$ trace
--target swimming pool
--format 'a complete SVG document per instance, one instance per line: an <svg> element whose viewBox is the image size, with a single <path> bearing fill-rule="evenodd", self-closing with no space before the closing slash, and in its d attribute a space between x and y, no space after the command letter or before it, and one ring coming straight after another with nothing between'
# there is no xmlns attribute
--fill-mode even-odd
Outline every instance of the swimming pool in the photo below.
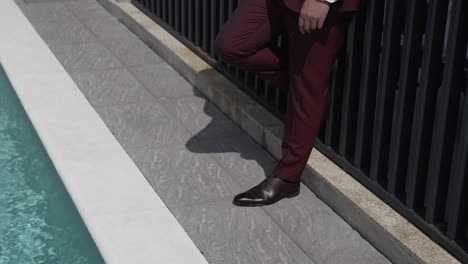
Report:
<svg viewBox="0 0 468 264"><path fill-rule="evenodd" d="M23 264L32 263L100 263L104 262L78 212L61 181L60 177L56 171L26 114L7 77L0 64L0 260L0 264L19 263Z"/></svg>

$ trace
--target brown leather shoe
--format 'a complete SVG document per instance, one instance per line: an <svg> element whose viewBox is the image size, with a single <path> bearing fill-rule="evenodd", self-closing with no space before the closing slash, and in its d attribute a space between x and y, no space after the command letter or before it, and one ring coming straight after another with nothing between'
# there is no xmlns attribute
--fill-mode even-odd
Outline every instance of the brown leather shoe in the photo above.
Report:
<svg viewBox="0 0 468 264"><path fill-rule="evenodd" d="M294 183L286 182L279 178L273 176L269 176L264 180L260 183L247 191L239 194L234 197L233 204L239 206L260 206L269 205L274 203L284 198L291 198L299 195L300 191L300 182Z"/></svg>

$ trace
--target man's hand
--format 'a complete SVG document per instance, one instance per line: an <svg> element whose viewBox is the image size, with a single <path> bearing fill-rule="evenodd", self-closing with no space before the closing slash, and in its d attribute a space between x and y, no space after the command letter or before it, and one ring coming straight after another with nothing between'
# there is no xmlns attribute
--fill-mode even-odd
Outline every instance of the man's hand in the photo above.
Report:
<svg viewBox="0 0 468 264"><path fill-rule="evenodd" d="M299 21L299 31L303 34L307 33L311 33L312 30L321 29L328 14L330 8L328 3L326 1L318 0L305 0L303 4L300 12Z"/></svg>

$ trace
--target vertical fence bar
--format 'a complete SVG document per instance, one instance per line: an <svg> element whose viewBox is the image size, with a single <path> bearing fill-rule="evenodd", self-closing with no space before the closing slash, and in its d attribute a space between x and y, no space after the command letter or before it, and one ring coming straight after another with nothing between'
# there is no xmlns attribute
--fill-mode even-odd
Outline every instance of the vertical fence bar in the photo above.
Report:
<svg viewBox="0 0 468 264"><path fill-rule="evenodd" d="M446 0L430 0L428 8L428 17L425 32L422 63L420 77L420 84L415 96L414 111L412 122L410 145L406 183L406 204L409 208L419 210L423 205L424 190L427 168L427 164L429 149L429 144L424 144L424 141L429 139L431 135L431 130L433 107L435 103L436 91L441 82L441 76L442 68L441 58L443 47L443 40L448 3Z"/></svg>
<svg viewBox="0 0 468 264"><path fill-rule="evenodd" d="M210 23L210 47L209 52L210 50L210 56L216 59L216 56L214 47L214 43L217 33L218 33L217 28L217 14L216 9L217 11L217 6L219 2L218 0L210 0L211 2L211 6L210 4L211 9L211 13L210 14L211 18Z"/></svg>
<svg viewBox="0 0 468 264"><path fill-rule="evenodd" d="M468 106L468 83L463 97L461 95L461 102L462 108L460 122L457 130L458 132L455 141L455 147L451 166L448 196L446 208L448 208L448 229L447 234L448 238L453 240L458 239L463 239L468 226L468 203L466 202L468 198L467 192L468 188Z"/></svg>
<svg viewBox="0 0 468 264"><path fill-rule="evenodd" d="M375 106L374 98L375 94L375 88L377 84L378 68L380 56L381 42L382 20L384 8L384 1L378 0L369 0L367 3L367 14L365 28L363 51L363 66L361 79L358 114L354 155L354 162L355 167L363 169L363 167L367 166L364 161L364 154L370 152L370 143L368 139L370 136L370 121L374 118L370 113L372 113Z"/></svg>
<svg viewBox="0 0 468 264"><path fill-rule="evenodd" d="M177 0L168 0L167 7L168 5L168 11L167 23L172 27L174 27L175 23L174 22L174 2Z"/></svg>
<svg viewBox="0 0 468 264"><path fill-rule="evenodd" d="M181 14L182 12L180 6L180 1L183 1L181 0L173 0L175 1L174 6L174 11L173 9L174 17L174 26L177 32L180 33L181 33L181 24L180 22L181 18Z"/></svg>
<svg viewBox="0 0 468 264"><path fill-rule="evenodd" d="M161 18L162 14L162 0L156 0L156 16L159 18Z"/></svg>
<svg viewBox="0 0 468 264"><path fill-rule="evenodd" d="M153 14L156 13L156 4L155 0L149 0L150 2L150 8L149 8Z"/></svg>
<svg viewBox="0 0 468 264"><path fill-rule="evenodd" d="M401 62L397 103L395 109L394 121L392 125L388 172L388 185L387 190L391 193L402 193L404 187L403 182L407 159L410 136L409 128L411 124L411 115L407 114L412 112L415 92L418 84L418 74L421 57L421 48L426 16L425 8L426 0L411 0L406 2L406 8L407 12L404 33L404 43Z"/></svg>
<svg viewBox="0 0 468 264"><path fill-rule="evenodd" d="M167 15L168 17L167 10L167 1L169 0L159 0L162 2L161 11L161 17L163 21L167 22Z"/></svg>
<svg viewBox="0 0 468 264"><path fill-rule="evenodd" d="M453 138L455 130L451 124L456 123L450 121L456 118L452 107L456 105L456 87L459 86L464 77L463 69L467 45L468 33L464 28L468 22L467 16L464 12L468 6L466 0L452 0L450 25L448 34L447 47L447 60L445 64L443 83L438 95L437 105L433 133L429 163L428 180L425 201L427 209L426 214L426 221L433 223L440 221L443 217L447 187L448 181L446 177L441 177L441 173L446 173L450 168L449 158L452 152L450 142Z"/></svg>
<svg viewBox="0 0 468 264"><path fill-rule="evenodd" d="M232 14L234 10L235 0L228 0L228 17Z"/></svg>
<svg viewBox="0 0 468 264"><path fill-rule="evenodd" d="M195 37L194 28L195 23L194 18L194 1L196 0L187 0L188 2L188 11L187 9L188 15L188 22L187 20L188 26L188 39L192 42L194 42L194 35Z"/></svg>
<svg viewBox="0 0 468 264"><path fill-rule="evenodd" d="M389 144L389 126L390 122L384 122L392 119L392 111L394 99L393 96L398 84L398 72L400 53L401 29L403 19L400 12L404 0L387 0L386 5L385 19L384 26L383 45L377 90L376 103L372 141L371 164L370 176L374 181L385 180L385 176L384 171L386 170Z"/></svg>
<svg viewBox="0 0 468 264"><path fill-rule="evenodd" d="M208 0L202 0L202 11L201 15L202 19L202 31L201 29L202 35L202 49L206 52L208 52L208 37L209 31L207 30L208 28L208 18L207 14L209 14L208 9Z"/></svg>
<svg viewBox="0 0 468 264"><path fill-rule="evenodd" d="M333 87L333 95L329 98L331 99L331 103L329 107L329 114L330 118L326 121L330 123L328 127L330 130L328 134L330 144L328 145L332 147L338 146L339 140L340 129L341 121L341 107L343 103L343 94L344 78L345 70L344 72L345 58L345 50L341 50L338 56L338 60L335 74L334 74L332 83Z"/></svg>
<svg viewBox="0 0 468 264"><path fill-rule="evenodd" d="M200 47L202 44L202 27L201 29L202 21L202 1L204 0L195 0L195 42L196 46Z"/></svg>
<svg viewBox="0 0 468 264"><path fill-rule="evenodd" d="M334 113L336 94L336 90L338 89L337 78L339 69L338 63L336 63L334 68L332 72L332 81L330 89L329 88L330 92L329 99L330 97L330 103L327 107L328 111L327 110L328 115L324 123L325 127L325 144L329 145L329 147L332 143L333 129L334 117L335 119Z"/></svg>
<svg viewBox="0 0 468 264"><path fill-rule="evenodd" d="M350 148L354 142L355 133L355 122L357 115L357 93L355 92L359 87L359 77L361 74L361 67L362 53L361 49L363 45L363 39L365 16L361 13L354 18L349 27L346 42L345 71L343 91L343 99L341 117L339 145L339 154L344 157L348 155Z"/></svg>
<svg viewBox="0 0 468 264"><path fill-rule="evenodd" d="M236 0L228 0L228 4L227 9L228 7L227 15L227 17L228 19L233 12L234 10L234 1ZM233 73L236 77L240 75L240 73L239 69L232 67L234 66L229 66L229 71ZM242 90L242 87L241 88Z"/></svg>
<svg viewBox="0 0 468 264"><path fill-rule="evenodd" d="M181 34L185 37L187 37L187 15L188 17L187 10L187 1L189 0L180 0L181 2L181 19Z"/></svg>
<svg viewBox="0 0 468 264"><path fill-rule="evenodd" d="M244 75L245 77L243 81L243 86L246 87L247 90L250 90L249 83L249 76L252 74L250 73L246 71L245 70Z"/></svg>
<svg viewBox="0 0 468 264"><path fill-rule="evenodd" d="M226 18L225 19L226 9L225 2L227 1L217 1L219 2L218 9L218 30L221 31L225 22ZM222 62L221 63L218 59L218 65L222 66L224 69ZM214 0L216 1L218 0Z"/></svg>
<svg viewBox="0 0 468 264"><path fill-rule="evenodd" d="M226 11L226 7L225 2L227 1L219 1L219 29L221 30L226 20L226 15L225 17Z"/></svg>

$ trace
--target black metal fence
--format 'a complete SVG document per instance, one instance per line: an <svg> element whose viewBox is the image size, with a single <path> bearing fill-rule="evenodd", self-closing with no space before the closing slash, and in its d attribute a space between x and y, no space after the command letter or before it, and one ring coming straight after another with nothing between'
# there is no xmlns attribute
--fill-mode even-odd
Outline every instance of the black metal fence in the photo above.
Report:
<svg viewBox="0 0 468 264"><path fill-rule="evenodd" d="M368 0L366 9L356 16L350 25L345 46L342 50L333 73L331 88L332 100L328 117L324 122L317 145L320 150L416 225L432 238L461 260L468 264L468 59L467 43L468 39L468 0ZM287 95L271 87L255 75L218 62L213 47L215 37L237 5L238 0L133 0L134 4L163 26L258 101L279 117L283 117ZM281 47L281 37L276 41Z"/></svg>

